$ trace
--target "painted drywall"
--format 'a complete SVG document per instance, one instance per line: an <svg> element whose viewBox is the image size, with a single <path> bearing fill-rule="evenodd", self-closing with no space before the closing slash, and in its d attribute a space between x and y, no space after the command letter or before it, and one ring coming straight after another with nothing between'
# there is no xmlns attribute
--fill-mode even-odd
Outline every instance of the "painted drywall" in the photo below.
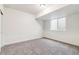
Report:
<svg viewBox="0 0 79 59"><path fill-rule="evenodd" d="M46 23L45 27L46 25L45 29L44 36L48 38L49 38L60 41L71 44L79 46L79 13L75 13L77 14L73 14L69 16L66 16L66 31L51 31L49 25L50 27L50 21L48 20L47 19Z"/></svg>
<svg viewBox="0 0 79 59"><path fill-rule="evenodd" d="M46 28L49 28L47 27L48 25L49 24L46 25L47 22L49 22L41 19L37 19L37 20L41 26L42 28L42 37L46 37L44 35Z"/></svg>
<svg viewBox="0 0 79 59"><path fill-rule="evenodd" d="M4 9L4 8L2 4L0 4L0 11L1 9L0 14L0 50L1 52L2 42L2 36L1 38L2 34L2 25L1 27L2 23L2 16L4 15L1 15L1 10L3 13Z"/></svg>
<svg viewBox="0 0 79 59"><path fill-rule="evenodd" d="M1 13L0 15L0 52L1 50ZM2 7L2 5L0 5L0 10Z"/></svg>
<svg viewBox="0 0 79 59"><path fill-rule="evenodd" d="M43 37L42 36L41 33L42 35L42 29L40 25L36 20L34 15L27 13L22 12L14 9L8 8L3 9L5 10L4 13L2 22L3 30L2 29L3 35L2 34L3 39L2 43L3 45L12 44L18 42L20 42L34 39L39 38Z"/></svg>

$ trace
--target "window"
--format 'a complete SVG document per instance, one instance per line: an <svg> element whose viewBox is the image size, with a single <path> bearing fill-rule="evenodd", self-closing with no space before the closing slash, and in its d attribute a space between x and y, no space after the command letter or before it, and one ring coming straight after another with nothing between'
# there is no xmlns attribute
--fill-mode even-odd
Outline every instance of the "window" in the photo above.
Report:
<svg viewBox="0 0 79 59"><path fill-rule="evenodd" d="M53 30L57 30L57 19L53 19L55 20L51 20L51 25L50 29Z"/></svg>
<svg viewBox="0 0 79 59"><path fill-rule="evenodd" d="M50 30L59 31L65 31L66 25L66 21L65 17L61 17L63 18L58 18L51 20L50 25Z"/></svg>

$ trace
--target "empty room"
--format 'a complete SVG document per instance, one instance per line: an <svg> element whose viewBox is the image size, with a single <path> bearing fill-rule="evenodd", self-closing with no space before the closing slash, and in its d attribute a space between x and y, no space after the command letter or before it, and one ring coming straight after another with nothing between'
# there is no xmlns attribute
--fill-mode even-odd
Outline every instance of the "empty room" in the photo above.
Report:
<svg viewBox="0 0 79 59"><path fill-rule="evenodd" d="M79 55L79 4L0 4L0 55Z"/></svg>

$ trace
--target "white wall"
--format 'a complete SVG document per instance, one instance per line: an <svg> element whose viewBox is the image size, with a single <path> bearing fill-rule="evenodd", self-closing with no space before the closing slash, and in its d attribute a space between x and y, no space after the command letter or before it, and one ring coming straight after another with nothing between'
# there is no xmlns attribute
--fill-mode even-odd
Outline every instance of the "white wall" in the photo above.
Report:
<svg viewBox="0 0 79 59"><path fill-rule="evenodd" d="M2 42L2 36L1 38L2 34L2 17L1 12L0 15L0 50L1 52ZM4 9L3 11L4 8L2 4L0 4L0 7L1 11L0 12L2 11L3 13Z"/></svg>
<svg viewBox="0 0 79 59"><path fill-rule="evenodd" d="M35 16L28 13L26 13L16 10L8 8L5 8L3 19L2 24L3 28L2 33L3 31L3 40L2 41L3 45L11 44L14 43L24 41L30 40L38 38L39 38L43 37L41 36L42 32L42 29L38 22L35 20Z"/></svg>
<svg viewBox="0 0 79 59"><path fill-rule="evenodd" d="M0 52L1 50L1 12L0 14ZM0 10L2 7L2 5L0 5Z"/></svg>
<svg viewBox="0 0 79 59"><path fill-rule="evenodd" d="M50 25L48 21L47 21L46 25L46 29L44 33L44 36L48 38L54 39L60 41L68 43L79 46L79 13L75 14L70 15L72 16L66 16L66 31L65 32L61 32L57 31L58 32L54 31L50 31L49 28L50 28L49 25Z"/></svg>

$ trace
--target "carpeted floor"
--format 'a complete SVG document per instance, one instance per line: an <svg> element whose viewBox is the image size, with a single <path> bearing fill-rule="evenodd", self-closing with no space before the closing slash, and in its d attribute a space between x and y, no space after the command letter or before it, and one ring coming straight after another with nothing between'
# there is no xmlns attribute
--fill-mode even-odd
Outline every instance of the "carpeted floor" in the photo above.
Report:
<svg viewBox="0 0 79 59"><path fill-rule="evenodd" d="M2 47L1 55L75 55L79 54L79 47L77 47L70 45L65 44L51 40L43 38L41 39L37 39L24 42L22 42L14 44L9 45Z"/></svg>

